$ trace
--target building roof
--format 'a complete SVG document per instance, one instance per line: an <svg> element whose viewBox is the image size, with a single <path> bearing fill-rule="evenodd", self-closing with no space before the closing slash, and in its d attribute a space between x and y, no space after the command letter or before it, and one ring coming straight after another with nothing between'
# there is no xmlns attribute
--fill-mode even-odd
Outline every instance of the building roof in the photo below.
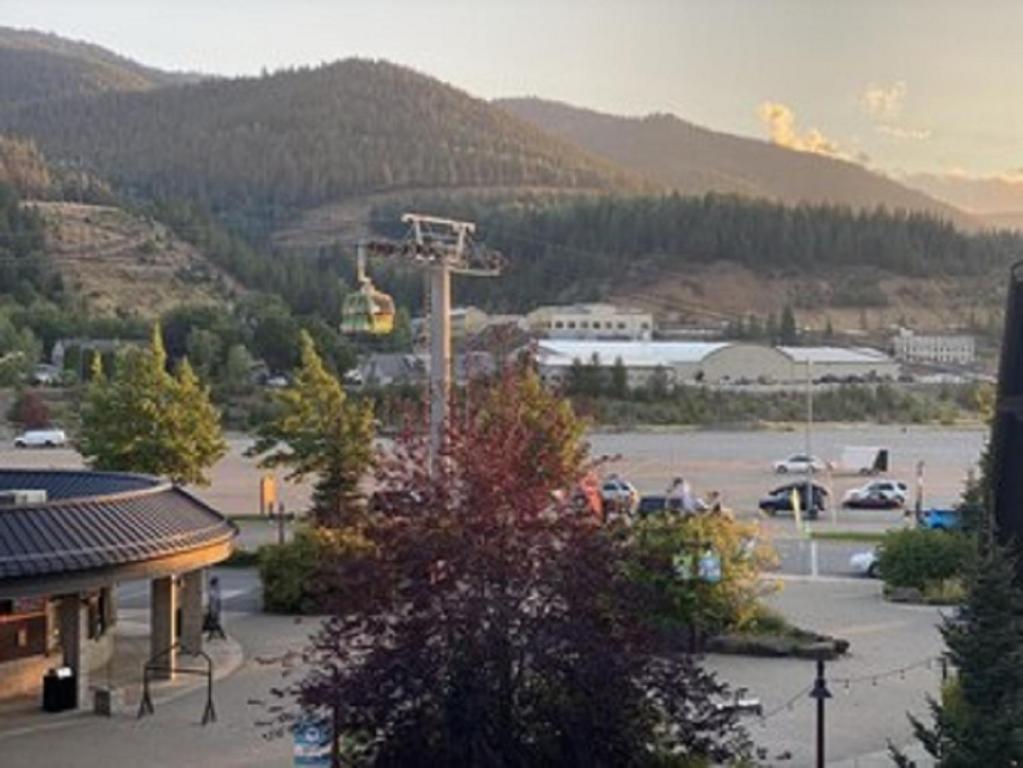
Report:
<svg viewBox="0 0 1023 768"><path fill-rule="evenodd" d="M536 345L538 359L545 365L560 366L570 366L576 359L587 364L596 353L602 365L613 365L619 358L626 367L647 367L670 366L681 363L699 363L711 354L733 345L722 342L660 341L621 341L542 339Z"/></svg>
<svg viewBox="0 0 1023 768"><path fill-rule="evenodd" d="M0 470L0 490L46 490L47 502L0 508L0 589L23 580L73 575L149 561L229 543L237 531L233 524L206 504L180 488L154 478L138 475L70 470Z"/></svg>
<svg viewBox="0 0 1023 768"><path fill-rule="evenodd" d="M791 347L784 346L776 348L796 363L827 364L845 363L856 364L864 364L892 362L891 358L879 350L865 347L834 347L830 346L816 347Z"/></svg>

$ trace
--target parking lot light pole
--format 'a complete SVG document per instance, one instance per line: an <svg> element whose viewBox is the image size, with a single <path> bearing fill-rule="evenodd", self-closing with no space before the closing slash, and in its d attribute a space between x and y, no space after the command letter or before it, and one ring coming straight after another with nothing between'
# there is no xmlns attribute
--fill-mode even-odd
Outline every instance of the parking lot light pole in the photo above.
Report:
<svg viewBox="0 0 1023 768"><path fill-rule="evenodd" d="M806 492L805 509L808 521L816 516L813 490L813 481L814 469L812 461L812 435L813 413L812 362L809 356L806 361L806 424L805 441L806 465Z"/></svg>

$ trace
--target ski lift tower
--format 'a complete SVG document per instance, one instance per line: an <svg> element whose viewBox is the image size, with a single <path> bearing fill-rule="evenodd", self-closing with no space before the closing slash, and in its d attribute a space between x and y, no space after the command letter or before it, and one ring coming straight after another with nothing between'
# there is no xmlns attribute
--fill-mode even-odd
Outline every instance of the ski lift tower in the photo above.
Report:
<svg viewBox="0 0 1023 768"><path fill-rule="evenodd" d="M436 470L442 447L447 408L450 394L452 365L450 311L451 307L451 274L493 278L500 274L505 260L500 254L473 241L476 225L472 223L416 213L405 213L401 219L409 228L404 240L396 243L375 241L368 244L368 253L395 256L424 269L429 290L430 332L430 439L431 469Z"/></svg>

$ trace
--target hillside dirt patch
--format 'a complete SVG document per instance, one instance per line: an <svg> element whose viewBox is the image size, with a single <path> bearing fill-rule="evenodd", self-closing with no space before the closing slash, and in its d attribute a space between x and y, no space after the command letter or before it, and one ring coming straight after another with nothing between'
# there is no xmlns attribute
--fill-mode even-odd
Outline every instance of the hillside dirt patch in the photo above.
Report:
<svg viewBox="0 0 1023 768"><path fill-rule="evenodd" d="M864 279L862 270L835 270L826 275L763 275L731 262L717 262L659 274L655 280L639 279L624 286L611 297L611 301L650 310L668 325L711 325L754 314L762 319L772 313L778 316L786 304L793 306L798 324L808 329L822 332L830 321L834 331L863 337L888 336L900 325L920 330L947 330L987 322L993 307L1000 308L1004 300L1000 288L989 278L956 277L912 278L874 271L866 279L883 293L883 306L844 306L831 301L837 287Z"/></svg>
<svg viewBox="0 0 1023 768"><path fill-rule="evenodd" d="M165 226L147 218L133 215L119 208L60 202L33 202L32 206L45 217L47 251L60 270L67 285L86 299L92 311L98 314L155 317L170 308L184 303L207 304L229 301L241 293L240 286L194 247L174 236Z"/></svg>

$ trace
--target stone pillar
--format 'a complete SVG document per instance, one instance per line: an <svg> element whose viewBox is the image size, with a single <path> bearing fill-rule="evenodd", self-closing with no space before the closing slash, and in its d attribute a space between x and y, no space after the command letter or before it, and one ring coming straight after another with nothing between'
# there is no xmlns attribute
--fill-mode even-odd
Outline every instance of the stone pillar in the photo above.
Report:
<svg viewBox="0 0 1023 768"><path fill-rule="evenodd" d="M154 657L172 647L175 642L176 594L173 576L168 576L151 580L151 611L150 656ZM160 657L160 666L172 668L176 665L177 652L172 650ZM156 671L152 674L155 679L173 679L173 673Z"/></svg>
<svg viewBox="0 0 1023 768"><path fill-rule="evenodd" d="M60 607L60 634L64 665L69 667L75 672L77 703L78 708L89 706L88 698L89 686L88 631L88 609L86 603L79 594L62 595Z"/></svg>
<svg viewBox="0 0 1023 768"><path fill-rule="evenodd" d="M182 648L194 652L202 651L203 643L202 631L203 617L203 590L205 578L205 573L203 569L197 569L184 574L181 579L181 624L180 635Z"/></svg>

